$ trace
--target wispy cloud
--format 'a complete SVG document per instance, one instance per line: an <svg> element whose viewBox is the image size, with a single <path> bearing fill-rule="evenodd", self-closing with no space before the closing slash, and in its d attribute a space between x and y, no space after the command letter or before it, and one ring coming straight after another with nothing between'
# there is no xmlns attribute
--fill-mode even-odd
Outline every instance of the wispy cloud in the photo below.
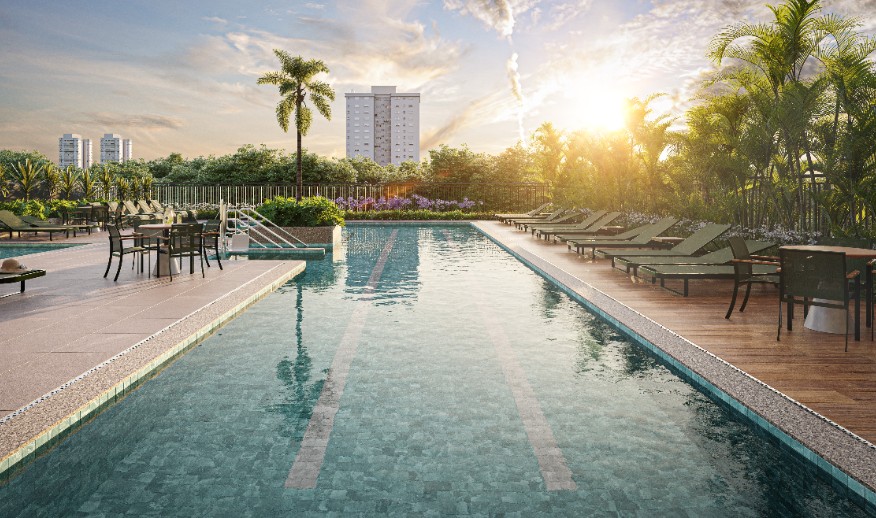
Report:
<svg viewBox="0 0 876 518"><path fill-rule="evenodd" d="M89 122L102 125L105 127L124 129L134 128L146 130L178 129L184 127L184 122L182 118L152 114L125 114L106 112L84 114L83 118Z"/></svg>

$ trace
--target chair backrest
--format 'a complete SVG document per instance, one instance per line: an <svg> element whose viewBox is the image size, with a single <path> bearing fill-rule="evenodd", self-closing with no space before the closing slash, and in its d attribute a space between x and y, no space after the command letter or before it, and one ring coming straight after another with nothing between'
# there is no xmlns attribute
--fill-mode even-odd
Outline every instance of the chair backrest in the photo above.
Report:
<svg viewBox="0 0 876 518"><path fill-rule="evenodd" d="M214 232L218 233L220 228L221 222L217 219L213 219L211 220L207 220L203 225L203 230L205 233L210 232Z"/></svg>
<svg viewBox="0 0 876 518"><path fill-rule="evenodd" d="M637 235L629 240L633 243L648 243L655 237L664 232L677 223L677 218L667 217L660 220L647 226Z"/></svg>
<svg viewBox="0 0 876 518"><path fill-rule="evenodd" d="M784 297L805 297L809 299L815 298L847 302L849 298L849 284L847 279L846 258L845 254L841 252L798 250L792 250L780 248L779 253L781 267L780 286Z"/></svg>
<svg viewBox="0 0 876 518"><path fill-rule="evenodd" d="M586 218L579 223L575 225L577 229L585 230L597 222L601 218L605 215L606 211L604 210L599 210L592 213Z"/></svg>
<svg viewBox="0 0 876 518"><path fill-rule="evenodd" d="M110 252L117 252L122 250L123 242L121 238L121 234L117 226L113 224L107 224L106 229L108 233L108 237L110 242Z"/></svg>
<svg viewBox="0 0 876 518"><path fill-rule="evenodd" d="M196 254L200 252L202 245L202 236L203 228L201 224L182 223L172 225L169 236L170 255L181 255Z"/></svg>
<svg viewBox="0 0 876 518"><path fill-rule="evenodd" d="M159 202L156 200L151 200L150 203L154 212L157 213L162 213L165 211L165 207Z"/></svg>
<svg viewBox="0 0 876 518"><path fill-rule="evenodd" d="M727 224L720 224L710 223L699 229L672 248L671 251L680 254L691 255L697 252L714 240L730 229L731 225Z"/></svg>
<svg viewBox="0 0 876 518"><path fill-rule="evenodd" d="M154 212L152 206L145 200L138 200L137 203L138 208L139 208L141 213L150 213Z"/></svg>

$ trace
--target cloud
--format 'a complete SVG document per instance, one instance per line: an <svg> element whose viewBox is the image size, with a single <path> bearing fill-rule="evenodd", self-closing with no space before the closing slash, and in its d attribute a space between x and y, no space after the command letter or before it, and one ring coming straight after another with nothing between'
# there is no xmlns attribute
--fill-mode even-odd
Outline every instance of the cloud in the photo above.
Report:
<svg viewBox="0 0 876 518"><path fill-rule="evenodd" d="M142 130L178 129L184 127L184 122L181 118L151 114L126 114L105 112L86 113L82 117L92 123L105 126L103 127L125 129L134 128Z"/></svg>
<svg viewBox="0 0 876 518"><path fill-rule="evenodd" d="M201 18L206 21L215 23L223 26L228 24L228 20L219 17L211 16L212 17L207 17Z"/></svg>
<svg viewBox="0 0 876 518"><path fill-rule="evenodd" d="M444 5L445 9L453 11L458 11L463 15L470 15L477 19L486 25L489 29L494 30L504 37L509 37L513 34L515 22L514 15L514 8L508 0L445 0Z"/></svg>

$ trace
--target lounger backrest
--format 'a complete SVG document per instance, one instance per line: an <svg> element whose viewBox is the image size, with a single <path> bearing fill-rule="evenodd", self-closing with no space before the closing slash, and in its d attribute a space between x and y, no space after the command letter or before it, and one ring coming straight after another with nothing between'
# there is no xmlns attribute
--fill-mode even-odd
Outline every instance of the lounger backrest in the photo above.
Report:
<svg viewBox="0 0 876 518"><path fill-rule="evenodd" d="M146 200L138 200L137 205L142 213L152 213L153 209Z"/></svg>
<svg viewBox="0 0 876 518"><path fill-rule="evenodd" d="M551 202L547 202L536 208L526 213L530 216L535 216L551 205Z"/></svg>
<svg viewBox="0 0 876 518"><path fill-rule="evenodd" d="M649 225L636 236L629 240L633 243L648 243L655 237L661 234L677 223L678 219L674 218L668 217L660 220L650 225Z"/></svg>
<svg viewBox="0 0 876 518"><path fill-rule="evenodd" d="M576 225L578 229L585 230L596 223L600 219L605 215L606 211L604 210L599 210L592 213L586 218Z"/></svg>
<svg viewBox="0 0 876 518"><path fill-rule="evenodd" d="M0 223L1 223L8 227L16 229L19 228L29 228L32 226L22 220L17 216L10 211L6 210L0 210Z"/></svg>
<svg viewBox="0 0 876 518"><path fill-rule="evenodd" d="M687 255L691 255L697 252L709 243L730 229L731 225L727 224L720 224L710 223L695 232L686 238L671 249L672 252Z"/></svg>
<svg viewBox="0 0 876 518"><path fill-rule="evenodd" d="M596 221L592 223L589 227L585 227L584 230L593 232L597 231L601 229L620 216L621 212L616 212L604 213L605 211L602 212L605 214Z"/></svg>
<svg viewBox="0 0 876 518"><path fill-rule="evenodd" d="M140 214L139 213L140 211L136 204L129 200L127 200L123 202L124 206L127 214L132 215Z"/></svg>

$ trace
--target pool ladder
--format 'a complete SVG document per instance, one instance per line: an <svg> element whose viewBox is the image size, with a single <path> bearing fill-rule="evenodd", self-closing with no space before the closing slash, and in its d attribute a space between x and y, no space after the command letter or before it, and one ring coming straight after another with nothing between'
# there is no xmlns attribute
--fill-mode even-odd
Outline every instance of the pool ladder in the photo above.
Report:
<svg viewBox="0 0 876 518"><path fill-rule="evenodd" d="M220 213L224 219L221 227L231 232L231 240L229 244L227 234L224 244L226 250L232 252L244 252L252 248L283 250L310 251L321 251L325 254L325 249L308 247L308 245L257 211L251 206L245 205L227 209L223 202L220 206ZM258 236L258 240L250 239L254 236Z"/></svg>

